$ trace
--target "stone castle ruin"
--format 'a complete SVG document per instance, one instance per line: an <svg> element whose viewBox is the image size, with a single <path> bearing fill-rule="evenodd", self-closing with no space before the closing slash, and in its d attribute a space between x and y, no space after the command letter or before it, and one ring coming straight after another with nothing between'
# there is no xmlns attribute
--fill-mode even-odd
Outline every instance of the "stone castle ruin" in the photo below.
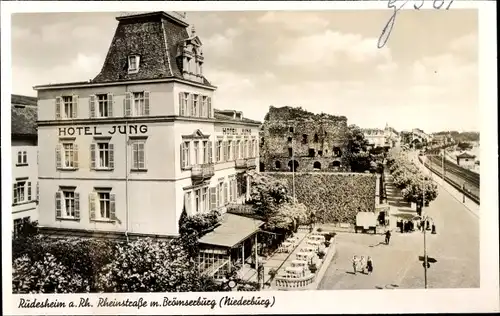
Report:
<svg viewBox="0 0 500 316"><path fill-rule="evenodd" d="M299 108L289 107L278 107L270 106L269 111L264 120L261 131L260 154L260 171L282 172L302 172L321 171L325 172L348 171L349 169L345 162L345 155L347 144L347 118L343 116L336 116L324 113L315 114Z"/></svg>

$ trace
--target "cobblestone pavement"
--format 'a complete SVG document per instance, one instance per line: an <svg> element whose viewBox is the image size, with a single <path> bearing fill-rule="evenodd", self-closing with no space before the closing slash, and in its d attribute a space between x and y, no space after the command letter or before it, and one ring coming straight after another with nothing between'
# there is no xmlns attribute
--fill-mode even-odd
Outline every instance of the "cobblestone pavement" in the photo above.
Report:
<svg viewBox="0 0 500 316"><path fill-rule="evenodd" d="M381 244L385 237L381 235L339 233L337 243L337 257L330 265L320 285L320 289L395 289L424 288L424 269L418 256L423 256L423 232L415 232L403 234L394 231L389 245ZM428 288L466 288L479 287L479 220L448 192L439 186L439 196L425 210L435 221L437 229L437 235L426 234L428 256L437 260L428 270ZM353 276L351 259L354 255L363 256L371 256L374 264L374 271L372 275L357 274Z"/></svg>

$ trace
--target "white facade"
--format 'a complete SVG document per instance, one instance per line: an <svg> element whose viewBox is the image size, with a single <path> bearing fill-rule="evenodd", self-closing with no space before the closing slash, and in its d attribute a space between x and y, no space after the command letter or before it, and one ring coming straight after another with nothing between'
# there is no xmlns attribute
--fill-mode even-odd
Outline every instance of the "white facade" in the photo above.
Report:
<svg viewBox="0 0 500 316"><path fill-rule="evenodd" d="M248 189L247 179L236 181L237 176L258 163L258 122L222 118L213 111L213 89L177 81L152 83L95 85L89 84L61 87L39 87L39 118L40 166L39 170L40 192L40 225L47 228L108 233L174 236L178 235L178 222L184 207L189 215L216 209L223 210L227 204L237 202Z"/></svg>

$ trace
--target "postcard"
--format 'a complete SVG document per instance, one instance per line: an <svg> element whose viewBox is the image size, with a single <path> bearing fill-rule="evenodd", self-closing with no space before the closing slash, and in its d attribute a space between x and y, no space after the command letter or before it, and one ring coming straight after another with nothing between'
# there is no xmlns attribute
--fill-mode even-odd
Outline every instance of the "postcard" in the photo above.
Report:
<svg viewBox="0 0 500 316"><path fill-rule="evenodd" d="M242 314L499 312L497 136L495 1L383 1L257 2L2 2L2 242L4 313L11 315L89 315Z"/></svg>

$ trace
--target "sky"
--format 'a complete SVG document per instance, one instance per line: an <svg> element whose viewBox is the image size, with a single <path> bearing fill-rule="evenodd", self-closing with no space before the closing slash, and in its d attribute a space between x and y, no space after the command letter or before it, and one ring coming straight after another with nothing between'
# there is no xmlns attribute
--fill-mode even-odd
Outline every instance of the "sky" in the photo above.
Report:
<svg viewBox="0 0 500 316"><path fill-rule="evenodd" d="M205 59L204 72L208 80L218 88L213 101L215 108L242 110L246 117L262 121L270 106L299 106L312 112L347 116L348 122L366 128L382 128L387 124L399 130L408 130L417 127L429 133L446 130L480 131L478 96L478 16L476 10L404 10L399 12L388 42L379 50L377 43L380 34L392 13L386 10L338 11L297 11L187 12L187 20L195 29L202 42ZM13 93L35 96L34 85L90 80L99 73L118 23L115 18L121 13L60 13L14 14L12 18L12 59Z"/></svg>

